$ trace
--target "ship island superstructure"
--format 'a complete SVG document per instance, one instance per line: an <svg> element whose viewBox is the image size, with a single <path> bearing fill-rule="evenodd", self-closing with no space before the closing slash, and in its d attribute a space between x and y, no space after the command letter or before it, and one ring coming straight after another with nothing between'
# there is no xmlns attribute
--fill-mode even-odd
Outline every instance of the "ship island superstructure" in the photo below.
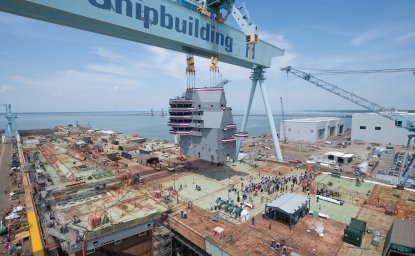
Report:
<svg viewBox="0 0 415 256"><path fill-rule="evenodd" d="M199 159L205 160L216 164L220 164L226 161L236 161L236 142L237 138L245 137L245 133L236 133L237 126L233 121L232 112L232 108L228 106L223 87L207 87L205 88L193 88L187 89L183 96L169 100L169 120L168 124L171 128L170 133L179 136L180 152L185 155Z"/></svg>

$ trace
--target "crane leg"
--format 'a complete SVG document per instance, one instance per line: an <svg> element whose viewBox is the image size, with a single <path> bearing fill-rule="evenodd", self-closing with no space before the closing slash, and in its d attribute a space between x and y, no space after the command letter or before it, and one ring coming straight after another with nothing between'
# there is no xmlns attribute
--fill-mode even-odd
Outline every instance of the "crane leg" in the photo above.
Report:
<svg viewBox="0 0 415 256"><path fill-rule="evenodd" d="M410 144L413 137L414 139L415 135L415 134L412 134L408 135L407 149L409 152L410 146Z"/></svg>
<svg viewBox="0 0 415 256"><path fill-rule="evenodd" d="M242 126L240 131L243 132L245 132L246 127L252 104L253 99L255 94L256 88L258 81L259 80L253 79L252 78L252 82L250 94L248 101L248 105L246 109L243 117ZM237 160L239 155L242 141L239 141L237 142L236 155Z"/></svg>
<svg viewBox="0 0 415 256"><path fill-rule="evenodd" d="M263 80L260 80L259 83L262 94L263 99L267 114L270 126L273 139L275 150L277 161L282 162L283 160L278 137L277 134L274 119L272 113L272 112L269 101L268 93L264 84Z"/></svg>

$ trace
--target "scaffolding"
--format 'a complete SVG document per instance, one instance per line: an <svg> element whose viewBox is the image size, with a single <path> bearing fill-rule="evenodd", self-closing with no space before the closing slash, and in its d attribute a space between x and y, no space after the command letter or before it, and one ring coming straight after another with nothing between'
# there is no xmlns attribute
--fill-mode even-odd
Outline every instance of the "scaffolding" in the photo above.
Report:
<svg viewBox="0 0 415 256"><path fill-rule="evenodd" d="M159 218L160 219L156 219L155 224L153 228L153 256L171 256L172 254L172 248L173 234L169 228L168 228L166 223L163 223L161 219Z"/></svg>

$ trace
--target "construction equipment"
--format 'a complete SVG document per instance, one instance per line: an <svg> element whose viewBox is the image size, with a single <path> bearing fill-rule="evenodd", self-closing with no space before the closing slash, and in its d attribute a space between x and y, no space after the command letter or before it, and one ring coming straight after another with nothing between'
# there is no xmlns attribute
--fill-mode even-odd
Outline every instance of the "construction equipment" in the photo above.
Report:
<svg viewBox="0 0 415 256"><path fill-rule="evenodd" d="M0 104L4 106L5 106L6 110L5 117L7 120L7 124L5 130L5 135L6 137L10 137L15 136L15 135L17 131L15 119L17 118L17 115L11 111L11 104Z"/></svg>
<svg viewBox="0 0 415 256"><path fill-rule="evenodd" d="M216 85L215 87L222 87L231 81L228 81L230 80L225 79L223 80Z"/></svg>
<svg viewBox="0 0 415 256"><path fill-rule="evenodd" d="M235 4L235 0L198 0L197 3L197 12L205 16L215 18L212 22L212 31L217 26L213 25L215 20L218 24L223 24L231 13L240 28L244 32L247 46L246 56L250 59L254 59L254 46L258 41L257 26L251 22L250 17L245 4L237 7ZM219 59L218 42L223 39L218 33L212 33L211 37L212 46L211 64L210 66L211 78L210 78L212 87L217 83L217 77L219 74L219 65L218 67ZM192 55L190 50L187 59L187 66L186 71L188 78L188 88L194 88L194 78L195 72L193 55ZM188 8L195 9L190 7L194 4L194 1L186 0L181 0L176 2ZM222 14L223 11L226 14Z"/></svg>
<svg viewBox="0 0 415 256"><path fill-rule="evenodd" d="M284 98L280 97L281 109L281 120L284 136L284 142L286 145L287 141L286 128L285 123L285 119L284 110L283 103L283 99Z"/></svg>
<svg viewBox="0 0 415 256"><path fill-rule="evenodd" d="M199 7L204 10L204 14L207 11L215 14L215 20L220 23L224 23L231 13L237 23L241 29L245 34L246 38L246 42L251 45L255 45L258 41L257 26L251 22L249 13L244 3L243 5L237 7L235 4L235 0L200 0L199 3ZM225 15L221 14L224 10Z"/></svg>
<svg viewBox="0 0 415 256"><path fill-rule="evenodd" d="M286 66L288 67L281 68L281 70L294 75L309 82L330 92L341 97L358 105L370 111L378 114L395 122L395 126L401 128L407 129L410 133L408 136L407 149L409 149L411 140L415 137L415 120L412 120L398 112L394 109L388 109L381 106L375 103L353 93L345 90L339 87L322 80L310 74L291 67L292 66Z"/></svg>
<svg viewBox="0 0 415 256"><path fill-rule="evenodd" d="M154 165L154 169L157 171L161 171L161 165L158 163Z"/></svg>
<svg viewBox="0 0 415 256"><path fill-rule="evenodd" d="M194 61L194 56L190 54L188 54L186 59L187 65L186 69L187 81L187 89L190 89L195 88L195 71L196 73Z"/></svg>
<svg viewBox="0 0 415 256"><path fill-rule="evenodd" d="M187 159L184 155L180 154L177 154L179 155L175 158L178 160L183 162L187 161Z"/></svg>
<svg viewBox="0 0 415 256"><path fill-rule="evenodd" d="M7 233L7 227L5 226L3 226L3 220L0 220L0 235L3 235Z"/></svg>
<svg viewBox="0 0 415 256"><path fill-rule="evenodd" d="M72 222L73 224L77 224L81 222L80 218L78 216L74 215L73 214L73 218Z"/></svg>

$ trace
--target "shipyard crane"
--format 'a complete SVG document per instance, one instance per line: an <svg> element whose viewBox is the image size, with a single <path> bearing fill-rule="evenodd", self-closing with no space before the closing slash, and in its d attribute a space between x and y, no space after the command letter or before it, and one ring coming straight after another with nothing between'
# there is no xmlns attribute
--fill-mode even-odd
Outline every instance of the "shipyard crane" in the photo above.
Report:
<svg viewBox="0 0 415 256"><path fill-rule="evenodd" d="M251 22L250 16L247 8L244 2L241 6L235 6L235 0L199 0L199 6L198 11L201 13L208 14L209 11L215 15L215 20L220 23L224 23L231 13L238 25L245 34L246 38L246 42L251 45L257 44L258 39L257 26ZM224 10L225 14L222 13Z"/></svg>
<svg viewBox="0 0 415 256"><path fill-rule="evenodd" d="M6 110L5 115L6 120L7 118L7 124L5 130L5 137L11 137L15 135L17 129L15 120L17 117L17 115L11 111L11 104L0 104L4 106L5 106Z"/></svg>
<svg viewBox="0 0 415 256"><path fill-rule="evenodd" d="M294 75L315 85L343 98L360 106L370 111L378 114L386 118L394 121L396 127L407 129L410 133L408 136L407 148L409 149L410 144L411 140L415 137L415 120L412 120L408 117L399 112L394 109L388 109L381 106L373 102L355 94L351 92L345 90L337 86L322 80L310 74L294 68L290 66L286 66L288 67L281 68L281 70Z"/></svg>
<svg viewBox="0 0 415 256"><path fill-rule="evenodd" d="M278 161L283 161L267 90L265 84L265 70L270 67L273 58L284 55L284 50L258 39L257 28L250 20L249 14L245 6L237 7L234 0L148 0L144 1L132 0L91 0L77 1L27 0L23 1L9 0L0 0L0 11L6 12L61 25L150 45L183 53L208 58L216 55L222 62L250 69L251 88L246 109L240 131L245 132L246 127L257 85L259 84L275 147L275 154ZM241 30L232 27L223 23L230 14L235 18ZM237 155L239 153L241 142L237 143Z"/></svg>

